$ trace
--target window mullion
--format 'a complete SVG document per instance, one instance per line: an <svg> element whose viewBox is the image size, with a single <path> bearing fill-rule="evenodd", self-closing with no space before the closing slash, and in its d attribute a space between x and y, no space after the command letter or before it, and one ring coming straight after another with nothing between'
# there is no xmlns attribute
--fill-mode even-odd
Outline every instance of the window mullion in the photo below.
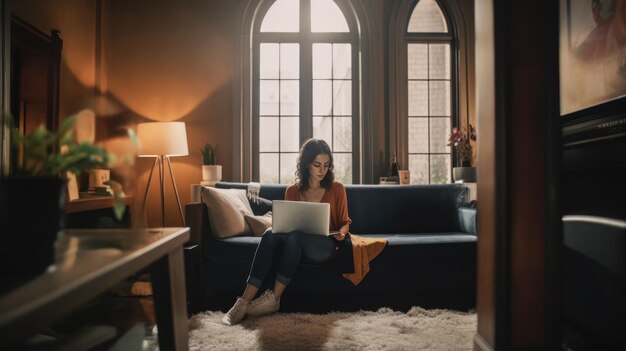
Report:
<svg viewBox="0 0 626 351"><path fill-rule="evenodd" d="M259 163L260 153L259 140L260 110L260 60L259 56L260 52L260 42L255 40L252 51L253 49L252 90L253 91L252 98L252 134L251 132L252 140L252 153L255 157L252 157L252 173L251 171L252 180L260 181L260 170Z"/></svg>
<svg viewBox="0 0 626 351"><path fill-rule="evenodd" d="M301 145L307 139L313 136L312 107L312 46L310 18L310 0L304 0L301 2L300 23L301 38L300 47L300 141Z"/></svg>

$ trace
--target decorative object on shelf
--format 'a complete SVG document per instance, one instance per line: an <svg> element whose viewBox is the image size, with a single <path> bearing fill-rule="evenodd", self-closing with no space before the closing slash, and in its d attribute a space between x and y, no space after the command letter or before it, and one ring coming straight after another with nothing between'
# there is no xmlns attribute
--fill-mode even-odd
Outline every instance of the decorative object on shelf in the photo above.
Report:
<svg viewBox="0 0 626 351"><path fill-rule="evenodd" d="M398 177L380 177L379 180L379 184L384 185L395 185L399 184L399 180Z"/></svg>
<svg viewBox="0 0 626 351"><path fill-rule="evenodd" d="M111 188L105 183L110 180L110 170L106 169L90 169L89 172L89 186L88 190L92 193L96 193L96 188L102 188L100 187Z"/></svg>
<svg viewBox="0 0 626 351"><path fill-rule="evenodd" d="M94 145L90 142L76 143L73 128L76 119L76 114L66 119L55 133L41 126L31 133L23 134L10 125L13 154L15 158L10 168L5 166L0 182L0 226L2 230L0 250L0 263L2 280L2 286L11 286L39 274L54 261L54 246L59 230L63 228L65 220L65 207L67 199L68 173L75 174L92 168L108 166L111 156L104 148ZM116 199L124 198L123 192L117 194ZM12 124L12 117L8 116L5 120ZM119 213L118 219L123 215L124 205ZM28 255L23 254L23 248L28 248Z"/></svg>
<svg viewBox="0 0 626 351"><path fill-rule="evenodd" d="M453 170L453 176L455 181L472 182L476 182L477 176L476 168L474 167L454 167Z"/></svg>
<svg viewBox="0 0 626 351"><path fill-rule="evenodd" d="M455 181L461 180L465 182L476 182L476 168L472 166L472 161L474 157L472 143L473 141L475 143L477 139L476 130L470 123L467 128L453 128L448 141L448 146L452 146L456 152L456 162L457 166L453 168L453 176Z"/></svg>
<svg viewBox="0 0 626 351"><path fill-rule="evenodd" d="M202 157L203 161L202 172L202 185L213 186L222 179L222 165L215 165L215 151L211 145L207 143L202 149Z"/></svg>
<svg viewBox="0 0 626 351"><path fill-rule="evenodd" d="M197 202L201 202L201 198L200 196L202 184L190 184L190 202L194 203Z"/></svg>
<svg viewBox="0 0 626 351"><path fill-rule="evenodd" d="M410 184L410 171L408 170L399 170L399 183L403 185L407 185Z"/></svg>
<svg viewBox="0 0 626 351"><path fill-rule="evenodd" d="M397 156L395 152L394 151L393 158L390 168L389 176L392 177L398 177L399 175L399 166L397 160Z"/></svg>
<svg viewBox="0 0 626 351"><path fill-rule="evenodd" d="M165 202L164 191L165 163L167 163L173 186L182 223L184 224L184 217L177 187L170 161L170 157L181 156L187 156L188 152L186 128L184 122L149 122L138 124L137 134L140 144L138 154L139 157L155 157L155 160L151 168L142 205L142 212L145 211L152 176L156 165L159 164L159 172L161 203L162 225L165 228Z"/></svg>

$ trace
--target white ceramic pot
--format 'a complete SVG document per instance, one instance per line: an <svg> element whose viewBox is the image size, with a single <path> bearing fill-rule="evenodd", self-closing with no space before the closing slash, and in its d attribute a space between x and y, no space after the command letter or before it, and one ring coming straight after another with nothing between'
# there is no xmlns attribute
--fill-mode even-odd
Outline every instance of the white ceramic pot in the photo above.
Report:
<svg viewBox="0 0 626 351"><path fill-rule="evenodd" d="M206 185L213 186L222 179L222 165L202 165L202 185Z"/></svg>

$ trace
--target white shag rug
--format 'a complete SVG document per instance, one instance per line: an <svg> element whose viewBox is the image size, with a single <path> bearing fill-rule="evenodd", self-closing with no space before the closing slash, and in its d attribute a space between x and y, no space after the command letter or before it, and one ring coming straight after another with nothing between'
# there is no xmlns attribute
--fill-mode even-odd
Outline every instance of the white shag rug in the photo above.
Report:
<svg viewBox="0 0 626 351"><path fill-rule="evenodd" d="M280 313L258 318L247 318L238 325L228 326L221 323L224 312L206 312L195 315L189 320L189 350L295 350L299 351L314 350L472 350L473 339L476 329L476 314L444 310L428 310L418 307L412 307L407 313L399 312L386 308L382 308L375 312L365 311L350 313L332 313L319 315L304 313Z"/></svg>

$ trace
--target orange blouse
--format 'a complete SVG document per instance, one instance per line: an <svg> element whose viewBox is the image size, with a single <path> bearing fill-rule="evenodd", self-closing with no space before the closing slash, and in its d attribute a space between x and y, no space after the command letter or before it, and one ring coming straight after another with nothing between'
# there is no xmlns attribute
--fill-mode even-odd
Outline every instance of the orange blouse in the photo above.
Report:
<svg viewBox="0 0 626 351"><path fill-rule="evenodd" d="M329 190L326 190L320 202L330 204L330 231L338 231L343 225L352 223L352 222L348 215L348 209L346 192L343 184L337 182L333 182ZM299 184L292 184L287 187L285 194L285 200L292 201L303 201L301 197Z"/></svg>

